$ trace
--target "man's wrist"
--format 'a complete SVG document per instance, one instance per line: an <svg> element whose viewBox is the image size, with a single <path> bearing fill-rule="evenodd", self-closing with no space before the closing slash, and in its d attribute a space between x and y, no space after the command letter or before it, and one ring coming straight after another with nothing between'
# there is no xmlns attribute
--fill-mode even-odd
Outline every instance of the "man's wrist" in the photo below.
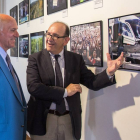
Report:
<svg viewBox="0 0 140 140"><path fill-rule="evenodd" d="M110 74L108 72L106 68L106 72L107 74L109 79L113 78L114 77L114 73Z"/></svg>

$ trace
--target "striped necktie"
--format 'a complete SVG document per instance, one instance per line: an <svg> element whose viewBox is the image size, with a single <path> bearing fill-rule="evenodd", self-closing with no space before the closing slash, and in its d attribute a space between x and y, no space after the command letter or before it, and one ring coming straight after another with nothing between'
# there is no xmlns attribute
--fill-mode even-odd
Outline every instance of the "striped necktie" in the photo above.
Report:
<svg viewBox="0 0 140 140"><path fill-rule="evenodd" d="M11 73L17 86L20 96L20 97L22 101L21 90L19 84L19 82L15 73L12 65L11 62L9 55L7 53L6 60L6 61L10 70Z"/></svg>
<svg viewBox="0 0 140 140"><path fill-rule="evenodd" d="M54 56L55 58L55 66L56 80L56 86L63 87L63 83L62 74L60 68L60 66L58 62L58 57L60 57L60 55L56 55ZM60 105L56 104L56 111L57 111L61 114L63 114L66 110L64 99L63 100Z"/></svg>

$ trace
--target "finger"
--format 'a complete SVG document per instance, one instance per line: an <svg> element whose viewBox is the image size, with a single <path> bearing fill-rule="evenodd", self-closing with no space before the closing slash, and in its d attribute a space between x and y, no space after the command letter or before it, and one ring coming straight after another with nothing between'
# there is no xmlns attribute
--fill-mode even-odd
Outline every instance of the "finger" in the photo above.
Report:
<svg viewBox="0 0 140 140"><path fill-rule="evenodd" d="M80 92L79 90L80 94L82 91L82 87L80 85Z"/></svg>
<svg viewBox="0 0 140 140"><path fill-rule="evenodd" d="M80 85L78 84L73 85L75 86L76 93L77 92L82 92L82 89Z"/></svg>
<svg viewBox="0 0 140 140"><path fill-rule="evenodd" d="M124 54L124 52L121 52L120 56L123 56Z"/></svg>
<svg viewBox="0 0 140 140"><path fill-rule="evenodd" d="M76 85L77 91L78 92L82 92L82 89L80 85Z"/></svg>
<svg viewBox="0 0 140 140"><path fill-rule="evenodd" d="M117 64L118 62L121 66L122 62L123 64L124 58L122 53L117 61Z"/></svg>
<svg viewBox="0 0 140 140"><path fill-rule="evenodd" d="M118 60L120 60L124 59L124 53L122 51L121 54L118 58Z"/></svg>
<svg viewBox="0 0 140 140"><path fill-rule="evenodd" d="M107 61L110 61L111 59L110 54L108 53L106 54L107 58Z"/></svg>

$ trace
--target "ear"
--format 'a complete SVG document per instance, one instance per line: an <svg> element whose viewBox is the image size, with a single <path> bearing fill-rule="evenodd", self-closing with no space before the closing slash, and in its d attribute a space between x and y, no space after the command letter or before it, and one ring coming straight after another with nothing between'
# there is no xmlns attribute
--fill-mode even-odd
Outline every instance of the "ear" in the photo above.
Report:
<svg viewBox="0 0 140 140"><path fill-rule="evenodd" d="M69 43L70 38L68 37L63 38L65 39L64 46L67 45L68 41Z"/></svg>

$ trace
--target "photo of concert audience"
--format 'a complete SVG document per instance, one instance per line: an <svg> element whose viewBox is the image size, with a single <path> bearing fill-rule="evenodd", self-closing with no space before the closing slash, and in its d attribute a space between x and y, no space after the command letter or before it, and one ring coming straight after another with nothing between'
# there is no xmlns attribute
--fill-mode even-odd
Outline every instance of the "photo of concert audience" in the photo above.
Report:
<svg viewBox="0 0 140 140"><path fill-rule="evenodd" d="M88 23L84 24L76 25L70 27L70 37L71 35L70 44L70 49L71 51L76 53L82 55L86 65L92 66L96 66L101 67L103 66L103 58L102 54L103 50L102 43L102 22L100 21L96 22Z"/></svg>

